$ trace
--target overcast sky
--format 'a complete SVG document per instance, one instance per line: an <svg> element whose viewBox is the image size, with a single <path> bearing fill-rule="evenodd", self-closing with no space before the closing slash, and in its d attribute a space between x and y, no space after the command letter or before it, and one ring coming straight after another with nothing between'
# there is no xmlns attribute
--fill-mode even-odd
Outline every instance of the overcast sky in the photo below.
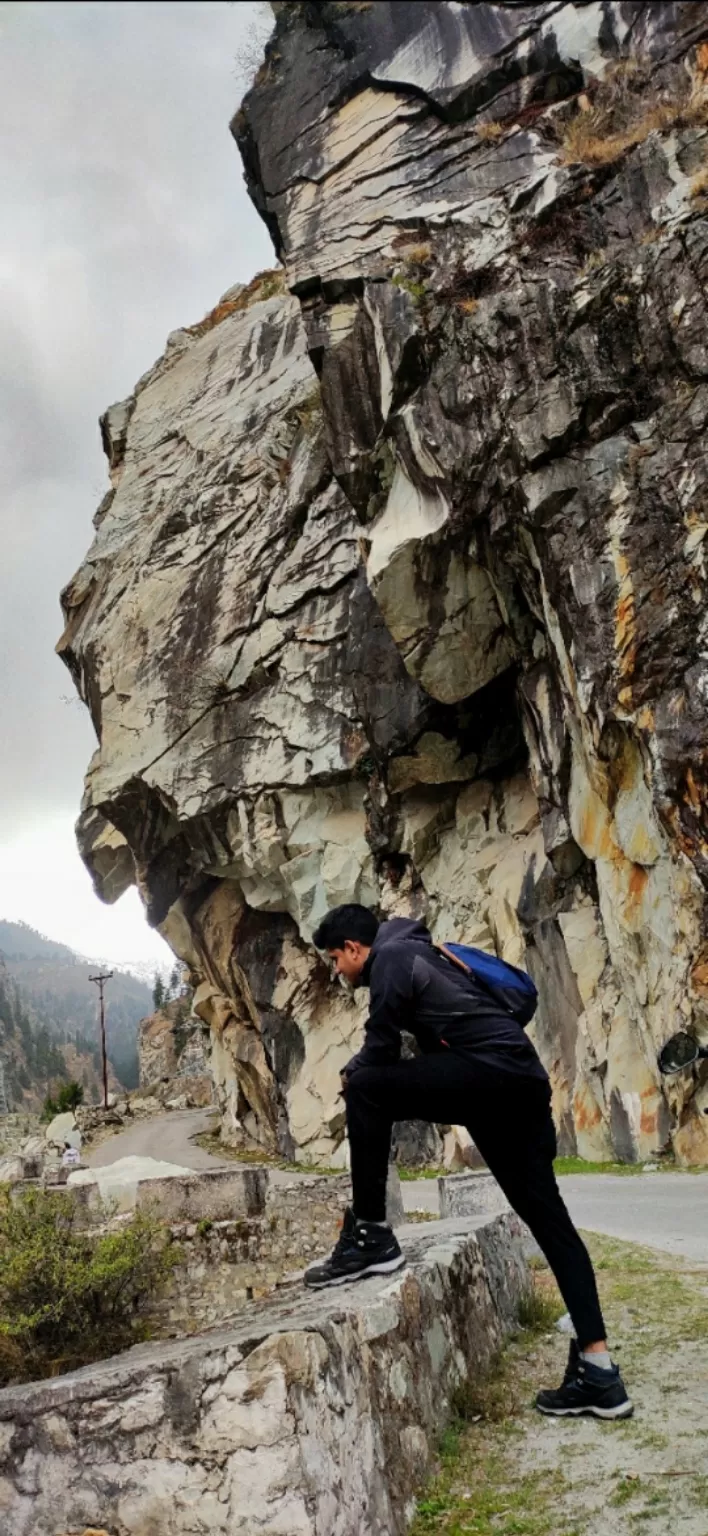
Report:
<svg viewBox="0 0 708 1536"><path fill-rule="evenodd" d="M168 331L199 319L228 287L274 261L268 236L245 191L237 149L227 130L267 21L263 5L215 0L117 0L51 0L47 2L0 4L0 668L0 917L25 921L87 955L116 961L165 957L163 942L147 928L134 891L110 909L96 899L72 841L85 768L96 743L88 714L76 698L69 674L52 652L62 627L58 594L89 548L93 511L108 486L96 420L107 405L124 397L163 348Z"/></svg>

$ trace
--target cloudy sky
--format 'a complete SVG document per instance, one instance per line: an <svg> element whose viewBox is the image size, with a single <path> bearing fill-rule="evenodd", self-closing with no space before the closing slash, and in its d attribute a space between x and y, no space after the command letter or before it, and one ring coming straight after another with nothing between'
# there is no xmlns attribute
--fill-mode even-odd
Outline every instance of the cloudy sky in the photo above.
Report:
<svg viewBox="0 0 708 1536"><path fill-rule="evenodd" d="M0 244L0 917L25 921L90 956L119 961L165 957L165 945L146 926L134 891L111 909L97 901L74 847L72 828L79 808L83 774L95 744L88 714L75 696L70 676L52 652L62 626L58 595L92 540L91 515L107 486L96 419L109 403L124 397L163 348L168 331L199 319L227 288L273 262L271 243L247 196L228 123L259 56L269 14L265 5L219 0L98 0L24 1L0 5L0 180L3 214Z"/></svg>

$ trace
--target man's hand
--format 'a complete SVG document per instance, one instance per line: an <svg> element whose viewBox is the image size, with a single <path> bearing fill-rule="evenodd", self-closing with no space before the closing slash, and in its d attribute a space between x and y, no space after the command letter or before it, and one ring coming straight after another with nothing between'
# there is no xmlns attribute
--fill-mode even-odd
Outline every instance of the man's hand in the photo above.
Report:
<svg viewBox="0 0 708 1536"><path fill-rule="evenodd" d="M347 1086L347 1081L348 1081L346 1072L342 1071L340 1074L341 1094L344 1095L346 1094Z"/></svg>

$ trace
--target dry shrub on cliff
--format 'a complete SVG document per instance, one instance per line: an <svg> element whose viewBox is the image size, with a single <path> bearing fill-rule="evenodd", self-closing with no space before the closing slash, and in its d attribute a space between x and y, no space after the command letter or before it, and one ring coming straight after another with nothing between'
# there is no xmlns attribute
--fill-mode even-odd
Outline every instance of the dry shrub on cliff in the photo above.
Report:
<svg viewBox="0 0 708 1536"><path fill-rule="evenodd" d="M243 311L257 302L266 300L285 292L285 281L282 271L274 269L259 273L237 294L220 302L199 322L184 329L191 335L202 336L214 328L231 315Z"/></svg>
<svg viewBox="0 0 708 1536"><path fill-rule="evenodd" d="M581 163L600 166L612 163L642 142L654 131L667 132L673 128L702 125L708 122L708 92L699 57L693 79L687 75L670 91L665 91L652 102L650 98L654 88L649 68L636 61L620 63L610 70L596 89L592 105L585 96L581 108L565 127L562 140L562 157L566 164Z"/></svg>
<svg viewBox="0 0 708 1536"><path fill-rule="evenodd" d="M77 1206L71 1197L36 1190L13 1200L7 1190L0 1197L0 1385L56 1375L125 1349L146 1335L140 1321L141 1305L162 1287L174 1263L173 1251L166 1246L164 1231L151 1216L140 1213L118 1230L95 1235L77 1228Z"/></svg>
<svg viewBox="0 0 708 1536"><path fill-rule="evenodd" d="M475 126L477 135L481 140L494 142L502 138L507 130L502 122L496 121L481 122Z"/></svg>

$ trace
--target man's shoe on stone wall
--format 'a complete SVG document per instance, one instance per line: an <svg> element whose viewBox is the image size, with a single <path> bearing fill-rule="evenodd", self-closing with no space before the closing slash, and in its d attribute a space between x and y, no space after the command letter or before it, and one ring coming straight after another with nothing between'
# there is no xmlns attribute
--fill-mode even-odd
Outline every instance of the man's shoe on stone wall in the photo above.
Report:
<svg viewBox="0 0 708 1536"><path fill-rule="evenodd" d="M310 1267L305 1273L304 1284L313 1289L338 1285L374 1274L384 1274L395 1271L405 1264L405 1258L391 1227L357 1220L349 1208L345 1214L341 1235L330 1257L321 1263Z"/></svg>

